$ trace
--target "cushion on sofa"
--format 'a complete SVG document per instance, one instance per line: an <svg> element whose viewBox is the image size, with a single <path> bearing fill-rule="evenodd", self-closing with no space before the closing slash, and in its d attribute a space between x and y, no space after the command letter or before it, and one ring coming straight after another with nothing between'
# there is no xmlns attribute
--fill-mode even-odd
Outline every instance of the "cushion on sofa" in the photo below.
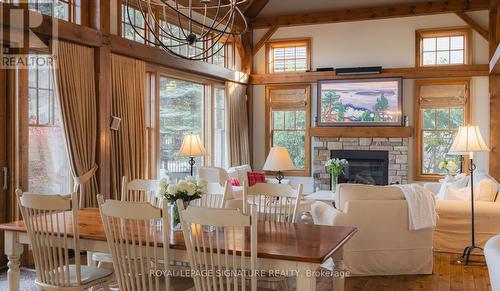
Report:
<svg viewBox="0 0 500 291"><path fill-rule="evenodd" d="M496 182L490 179L482 179L479 183L475 184L474 193L474 200L477 201L494 202L498 191L498 188ZM447 184L443 199L441 200L457 200L470 201L470 187L456 188Z"/></svg>
<svg viewBox="0 0 500 291"><path fill-rule="evenodd" d="M349 184L339 184L337 190L336 205L338 205L339 209L343 210L346 202L352 200L405 200L405 196L399 187L393 186L377 186L371 185Z"/></svg>
<svg viewBox="0 0 500 291"><path fill-rule="evenodd" d="M452 176L447 176L444 178L440 180L441 186L438 193L437 192L436 198L439 200L445 200L445 198L448 186L450 186L456 188L462 188L466 187L469 183L470 178L464 174L460 174L454 177Z"/></svg>

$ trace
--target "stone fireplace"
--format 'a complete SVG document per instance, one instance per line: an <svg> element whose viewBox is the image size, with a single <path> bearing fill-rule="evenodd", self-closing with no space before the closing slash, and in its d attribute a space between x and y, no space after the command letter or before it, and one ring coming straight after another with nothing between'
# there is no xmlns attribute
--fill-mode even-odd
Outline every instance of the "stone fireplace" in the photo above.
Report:
<svg viewBox="0 0 500 291"><path fill-rule="evenodd" d="M384 185L385 184L406 184L408 180L408 138L362 138L314 137L313 144L313 167L314 185L315 189L330 190L330 177L324 166L325 162L331 157L345 158L351 160L352 168L346 173L348 177L341 177L339 182L349 182ZM386 160L384 165L384 156Z"/></svg>

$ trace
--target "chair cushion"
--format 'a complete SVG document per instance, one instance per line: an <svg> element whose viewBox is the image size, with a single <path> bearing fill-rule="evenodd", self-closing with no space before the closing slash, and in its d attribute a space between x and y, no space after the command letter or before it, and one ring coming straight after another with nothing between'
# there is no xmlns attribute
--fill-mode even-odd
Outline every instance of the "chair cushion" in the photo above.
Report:
<svg viewBox="0 0 500 291"><path fill-rule="evenodd" d="M92 282L113 275L113 270L108 269L104 268L100 268L91 266L81 265L81 285L86 285L92 283ZM69 265L70 278L70 282L71 286L80 286L77 281L76 270L76 265Z"/></svg>

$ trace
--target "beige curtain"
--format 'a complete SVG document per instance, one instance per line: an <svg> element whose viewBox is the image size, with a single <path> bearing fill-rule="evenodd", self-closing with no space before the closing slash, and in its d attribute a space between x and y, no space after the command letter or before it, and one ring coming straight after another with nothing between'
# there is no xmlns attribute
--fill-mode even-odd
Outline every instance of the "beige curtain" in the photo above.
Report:
<svg viewBox="0 0 500 291"><path fill-rule="evenodd" d="M96 196L98 189L95 173L97 169L96 158L97 118L94 64L94 52L92 48L61 41L54 41L53 44L56 55L54 73L57 93L59 98L62 120L71 170L74 178L74 189L80 193L80 207L97 207Z"/></svg>
<svg viewBox="0 0 500 291"><path fill-rule="evenodd" d="M246 91L246 86L235 83L227 82L226 87L229 104L229 162L230 166L237 166L245 164L250 164L249 135L249 130Z"/></svg>
<svg viewBox="0 0 500 291"><path fill-rule="evenodd" d="M112 175L112 198L119 199L120 187L121 180L124 175L131 179L143 179L147 177L146 120L145 113L146 109L145 98L146 91L145 86L146 71L145 62L117 55L112 55L112 115L121 118L121 124L118 131L113 131L111 143L112 147L112 159L111 163Z"/></svg>

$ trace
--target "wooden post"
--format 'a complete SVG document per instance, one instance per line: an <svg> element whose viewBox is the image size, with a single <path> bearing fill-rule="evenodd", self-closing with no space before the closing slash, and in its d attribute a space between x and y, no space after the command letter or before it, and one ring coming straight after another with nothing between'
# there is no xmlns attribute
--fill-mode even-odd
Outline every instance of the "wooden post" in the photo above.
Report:
<svg viewBox="0 0 500 291"><path fill-rule="evenodd" d="M490 175L498 180L500 177L500 115L497 113L500 112L500 75L492 73L489 78L490 106L490 147L491 149L489 163L489 169ZM500 24L498 7L500 7L500 0L492 0L490 8L489 19L490 26L489 31L490 58L493 56L500 41Z"/></svg>
<svg viewBox="0 0 500 291"><path fill-rule="evenodd" d="M109 45L109 41L104 40L100 47L94 48L95 76L97 104L98 122L98 136L97 153L96 157L99 168L97 174L98 178L99 192L107 198L111 198L111 131L109 127L111 112L111 50ZM89 12L89 26L105 34L109 34L110 28L110 0L88 0Z"/></svg>

